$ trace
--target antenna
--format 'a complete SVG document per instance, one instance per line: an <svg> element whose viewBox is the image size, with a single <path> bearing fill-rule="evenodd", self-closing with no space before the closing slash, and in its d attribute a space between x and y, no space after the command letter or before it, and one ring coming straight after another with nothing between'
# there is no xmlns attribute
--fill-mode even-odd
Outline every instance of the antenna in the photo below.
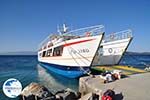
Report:
<svg viewBox="0 0 150 100"><path fill-rule="evenodd" d="M68 29L68 26L67 28L65 24L63 24L63 32L66 33Z"/></svg>

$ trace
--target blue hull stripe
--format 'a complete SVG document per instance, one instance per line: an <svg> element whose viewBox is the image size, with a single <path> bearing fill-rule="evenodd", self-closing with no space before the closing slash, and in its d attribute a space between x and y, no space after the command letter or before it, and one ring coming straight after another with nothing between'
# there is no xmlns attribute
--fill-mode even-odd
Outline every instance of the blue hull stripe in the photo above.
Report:
<svg viewBox="0 0 150 100"><path fill-rule="evenodd" d="M40 62L40 66L41 65L47 69L53 72L66 77L69 78L76 78L86 73L82 70L81 69L78 65L78 67L73 67L69 66L71 67L65 66L64 66L53 64L46 63ZM89 67L84 67L83 66L84 70L88 71L89 69Z"/></svg>

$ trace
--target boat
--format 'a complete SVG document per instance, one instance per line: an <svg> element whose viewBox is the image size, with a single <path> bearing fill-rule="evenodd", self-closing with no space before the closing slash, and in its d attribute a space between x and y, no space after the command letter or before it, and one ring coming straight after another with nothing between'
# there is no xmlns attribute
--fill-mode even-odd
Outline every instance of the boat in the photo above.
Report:
<svg viewBox="0 0 150 100"><path fill-rule="evenodd" d="M103 38L104 32L104 27L103 25L99 25L82 28L74 30L68 31L68 26L67 28L64 24L62 29L59 29L58 27L58 32L55 34L50 34L45 40L40 43L38 53L38 60L40 64L41 65L51 71L68 78L75 78L79 77L84 74L87 74L89 71L96 54Z"/></svg>
<svg viewBox="0 0 150 100"><path fill-rule="evenodd" d="M104 36L104 37L97 53L95 57L92 65L94 66L99 65L118 65L121 60L121 59L126 51L133 38L132 33L132 32L129 28L128 30L124 30L119 32L109 34L109 35Z"/></svg>

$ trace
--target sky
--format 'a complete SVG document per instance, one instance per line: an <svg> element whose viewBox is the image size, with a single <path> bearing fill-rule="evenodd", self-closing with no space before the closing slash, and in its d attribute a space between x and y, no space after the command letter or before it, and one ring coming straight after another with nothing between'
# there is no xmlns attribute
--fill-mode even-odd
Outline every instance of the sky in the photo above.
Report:
<svg viewBox="0 0 150 100"><path fill-rule="evenodd" d="M37 51L39 43L43 40L49 35L57 32L57 26L65 23L72 29L80 28L100 24L105 26L105 34L110 34L110 33L128 29L131 29L133 32L133 40L129 46L128 51L143 52L150 52L150 0L0 0L0 52L5 52L28 51Z"/></svg>

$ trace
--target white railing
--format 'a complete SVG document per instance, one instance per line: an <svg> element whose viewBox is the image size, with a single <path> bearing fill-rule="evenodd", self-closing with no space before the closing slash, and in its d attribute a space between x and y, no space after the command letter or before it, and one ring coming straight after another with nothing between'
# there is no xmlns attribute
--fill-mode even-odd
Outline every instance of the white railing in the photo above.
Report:
<svg viewBox="0 0 150 100"><path fill-rule="evenodd" d="M47 37L39 44L38 49L42 48L43 50L43 47L47 46L47 43L51 41L52 41L52 37L57 36L59 35L56 34L52 34Z"/></svg>
<svg viewBox="0 0 150 100"><path fill-rule="evenodd" d="M132 36L132 32L129 28L128 30L120 31L121 32L112 33L106 36L104 36L104 39L103 39L105 43L108 42L118 40L126 39L127 38L131 38Z"/></svg>
<svg viewBox="0 0 150 100"><path fill-rule="evenodd" d="M97 26L92 26L78 29L70 31L62 35L73 35L77 36L84 37L87 32L90 32L92 36L97 35L104 32L104 26L102 25L95 25Z"/></svg>
<svg viewBox="0 0 150 100"><path fill-rule="evenodd" d="M90 36L94 36L100 34L102 34L104 31L104 26L102 25L97 25L95 26L87 27L74 30L66 32L67 33L62 33L61 35L57 34L56 35L58 39L58 37L61 38L65 36L78 36L78 38L85 37L87 32L90 33ZM45 40L41 42L38 48L40 49L40 48L44 49L42 48L48 45L46 44L51 41L53 40L51 39L55 36L53 33L52 35L48 36Z"/></svg>

